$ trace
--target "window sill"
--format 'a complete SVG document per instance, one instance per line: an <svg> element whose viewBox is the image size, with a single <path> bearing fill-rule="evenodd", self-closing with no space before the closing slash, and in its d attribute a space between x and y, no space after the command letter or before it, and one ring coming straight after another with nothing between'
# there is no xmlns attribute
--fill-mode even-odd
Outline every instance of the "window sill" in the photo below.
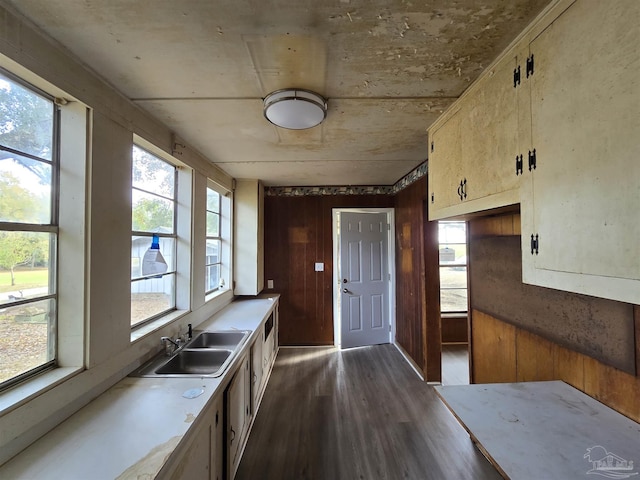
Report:
<svg viewBox="0 0 640 480"><path fill-rule="evenodd" d="M32 378L4 392L0 393L0 416L4 415L26 403L38 396L62 383L83 370L83 367L58 367L35 376Z"/></svg>
<svg viewBox="0 0 640 480"><path fill-rule="evenodd" d="M209 302L221 296L230 291L230 289L226 288L228 289L222 289L216 290L210 293L205 296L205 303Z"/></svg>
<svg viewBox="0 0 640 480"><path fill-rule="evenodd" d="M132 343L163 327L189 313L189 310L175 310L151 322L136 328L132 329L130 339Z"/></svg>

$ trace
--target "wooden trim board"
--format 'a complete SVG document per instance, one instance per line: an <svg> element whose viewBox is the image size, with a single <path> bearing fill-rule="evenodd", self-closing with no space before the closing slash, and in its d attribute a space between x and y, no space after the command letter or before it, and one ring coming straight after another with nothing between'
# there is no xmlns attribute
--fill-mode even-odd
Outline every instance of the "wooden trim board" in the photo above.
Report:
<svg viewBox="0 0 640 480"><path fill-rule="evenodd" d="M434 387L439 396L468 432L481 450L505 478L521 479L528 478L562 479L567 478L584 478L588 472L597 473L600 468L593 463L608 453L633 463L632 469L625 473L637 473L640 460L640 425L565 383L560 381L534 382Z"/></svg>

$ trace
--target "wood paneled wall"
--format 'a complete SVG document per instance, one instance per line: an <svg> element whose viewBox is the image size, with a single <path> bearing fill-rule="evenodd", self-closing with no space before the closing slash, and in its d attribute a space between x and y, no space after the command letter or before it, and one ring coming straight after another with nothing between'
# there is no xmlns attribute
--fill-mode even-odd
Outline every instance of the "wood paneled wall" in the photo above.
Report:
<svg viewBox="0 0 640 480"><path fill-rule="evenodd" d="M615 368L584 354L550 340L513 324L507 319L499 319L475 308L471 305L471 347L472 382L479 383L554 380L563 380L607 405L636 421L640 421L640 349L640 306L634 306L632 319L635 339L635 375ZM470 222L470 242L473 249L474 237L490 235L519 235L519 215L507 215L502 217L476 219ZM541 299L540 311L545 311L545 300Z"/></svg>
<svg viewBox="0 0 640 480"><path fill-rule="evenodd" d="M474 350L472 365L474 383L487 383L562 380L634 420L640 423L640 377L629 374L604 364L590 357L566 348L476 310L473 310L472 338Z"/></svg>
<svg viewBox="0 0 640 480"><path fill-rule="evenodd" d="M437 222L428 222L426 205L427 179L423 177L397 194L395 204L396 226L396 300L397 304L396 327L396 341L413 360L427 381L440 381L441 365L440 323L438 253L438 239Z"/></svg>
<svg viewBox="0 0 640 480"><path fill-rule="evenodd" d="M385 195L338 195L334 196L265 197L265 287L268 280L274 280L274 288L264 291L281 293L279 339L281 345L332 345L334 341L333 334L333 289L332 208L379 207L394 207L394 197ZM315 262L324 262L324 272L313 271Z"/></svg>

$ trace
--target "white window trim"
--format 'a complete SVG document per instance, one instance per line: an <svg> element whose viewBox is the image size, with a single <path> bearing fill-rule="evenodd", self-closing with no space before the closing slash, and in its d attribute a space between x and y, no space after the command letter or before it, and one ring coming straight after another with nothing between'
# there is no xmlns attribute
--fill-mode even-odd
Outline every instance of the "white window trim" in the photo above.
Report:
<svg viewBox="0 0 640 480"><path fill-rule="evenodd" d="M89 159L89 134L91 127L91 109L68 94L7 57L0 55L0 66L28 83L56 98L65 100L59 102L59 147L60 163L58 197L57 274L57 327L56 366L51 370L39 373L6 391L0 393L0 416L6 414L84 370L85 366L86 298L87 240L87 179Z"/></svg>
<svg viewBox="0 0 640 480"><path fill-rule="evenodd" d="M230 291L233 280L232 274L233 270L232 259L233 259L232 250L233 240L232 236L233 228L233 193L217 183L208 178L206 187L210 188L220 194L220 237L221 245L220 260L221 264L220 273L220 278L224 280L224 288L220 288L205 295L205 304ZM206 228L205 230L205 244L206 242ZM206 208L205 210L205 223L206 221Z"/></svg>
<svg viewBox="0 0 640 480"><path fill-rule="evenodd" d="M176 249L175 308L145 323L132 327L130 341L134 342L177 320L191 311L191 301L192 255L191 250L193 215L192 209L193 201L193 172L191 168L144 138L134 133L133 144L143 149L176 167L178 179L178 185L176 199Z"/></svg>

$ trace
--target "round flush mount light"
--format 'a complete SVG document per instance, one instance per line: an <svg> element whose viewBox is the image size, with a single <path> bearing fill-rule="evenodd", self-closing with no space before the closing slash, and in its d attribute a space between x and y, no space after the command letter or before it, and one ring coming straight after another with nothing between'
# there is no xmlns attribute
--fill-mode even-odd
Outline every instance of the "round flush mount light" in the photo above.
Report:
<svg viewBox="0 0 640 480"><path fill-rule="evenodd" d="M282 128L298 130L306 129L314 127L320 124L326 116L327 108L327 101L321 95L307 90L299 89L283 89L271 93L264 98L264 114L265 118L275 125Z"/></svg>

